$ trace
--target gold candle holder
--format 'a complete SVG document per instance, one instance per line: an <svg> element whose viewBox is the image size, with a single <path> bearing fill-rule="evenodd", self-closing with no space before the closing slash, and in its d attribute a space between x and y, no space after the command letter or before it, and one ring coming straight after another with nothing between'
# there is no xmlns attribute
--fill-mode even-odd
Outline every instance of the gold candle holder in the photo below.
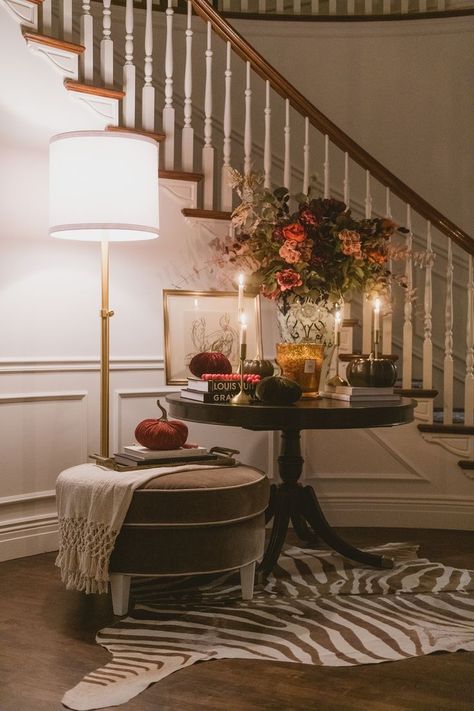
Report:
<svg viewBox="0 0 474 711"><path fill-rule="evenodd" d="M244 392L244 362L246 358L247 348L246 343L241 343L240 348L240 362L239 366L240 380L240 392L232 398L230 399L229 403L233 405L246 405L251 403L251 399L249 395Z"/></svg>

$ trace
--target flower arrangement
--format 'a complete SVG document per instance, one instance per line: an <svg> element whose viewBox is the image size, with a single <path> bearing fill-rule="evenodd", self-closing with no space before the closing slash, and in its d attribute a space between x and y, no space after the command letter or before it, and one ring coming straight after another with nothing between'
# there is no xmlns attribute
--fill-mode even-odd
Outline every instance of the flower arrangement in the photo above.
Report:
<svg viewBox="0 0 474 711"><path fill-rule="evenodd" d="M264 188L262 175L254 174L243 176L233 169L232 174L233 185L242 201L232 214L232 222L236 230L236 237L230 251L230 261L237 264L246 272L249 285L259 290L267 298L286 301L293 297L316 302L341 302L346 294L353 290L368 293L372 296L383 294L393 280L405 287L404 277L394 275L389 268L389 260L407 257L407 248L397 248L390 243L390 238L397 232L408 232L387 218L356 219L342 201L331 199L302 194L293 196L297 206L294 211L290 211L290 196L286 188L278 188L272 192Z"/></svg>

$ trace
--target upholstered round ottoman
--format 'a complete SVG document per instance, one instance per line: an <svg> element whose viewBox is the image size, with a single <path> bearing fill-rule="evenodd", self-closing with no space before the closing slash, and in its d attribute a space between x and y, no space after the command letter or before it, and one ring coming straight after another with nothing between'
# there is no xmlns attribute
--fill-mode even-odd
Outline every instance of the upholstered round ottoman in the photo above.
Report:
<svg viewBox="0 0 474 711"><path fill-rule="evenodd" d="M237 465L232 467L209 469L198 467L190 471L171 473L151 480L134 492L131 504L116 542L110 561L112 600L115 614L125 614L128 608L130 581L131 576L174 576L209 573L240 569L243 599L252 599L255 561L264 554L264 513L269 499L269 483L263 472L249 466Z"/></svg>

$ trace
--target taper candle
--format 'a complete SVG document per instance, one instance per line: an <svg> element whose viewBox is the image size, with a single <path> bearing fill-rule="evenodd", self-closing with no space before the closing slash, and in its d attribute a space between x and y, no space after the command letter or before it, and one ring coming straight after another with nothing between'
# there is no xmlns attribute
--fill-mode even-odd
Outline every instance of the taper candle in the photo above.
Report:
<svg viewBox="0 0 474 711"><path fill-rule="evenodd" d="M335 345L338 346L340 345L340 335L342 318L340 309L338 309L335 314L335 318L334 335Z"/></svg>
<svg viewBox="0 0 474 711"><path fill-rule="evenodd" d="M243 313L243 303L244 293L245 277L241 272L238 277L238 297L237 312L238 320L240 323Z"/></svg>
<svg viewBox="0 0 474 711"><path fill-rule="evenodd" d="M379 298L375 298L374 303L374 332L378 332L380 329L380 307L381 303Z"/></svg>

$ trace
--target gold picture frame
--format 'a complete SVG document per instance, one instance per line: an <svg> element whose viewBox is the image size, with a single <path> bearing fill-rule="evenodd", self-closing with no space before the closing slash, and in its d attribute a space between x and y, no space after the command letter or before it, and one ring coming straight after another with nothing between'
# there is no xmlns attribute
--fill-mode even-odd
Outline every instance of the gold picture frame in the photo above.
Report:
<svg viewBox="0 0 474 711"><path fill-rule="evenodd" d="M229 358L235 372L238 365L239 349L238 296L236 291L193 291L165 289L163 293L165 365L166 385L187 385L187 379L191 374L187 367L193 355L206 350L219 350ZM258 294L243 294L243 308L247 321L247 351L249 359L259 356L262 352L262 339L260 298Z"/></svg>

